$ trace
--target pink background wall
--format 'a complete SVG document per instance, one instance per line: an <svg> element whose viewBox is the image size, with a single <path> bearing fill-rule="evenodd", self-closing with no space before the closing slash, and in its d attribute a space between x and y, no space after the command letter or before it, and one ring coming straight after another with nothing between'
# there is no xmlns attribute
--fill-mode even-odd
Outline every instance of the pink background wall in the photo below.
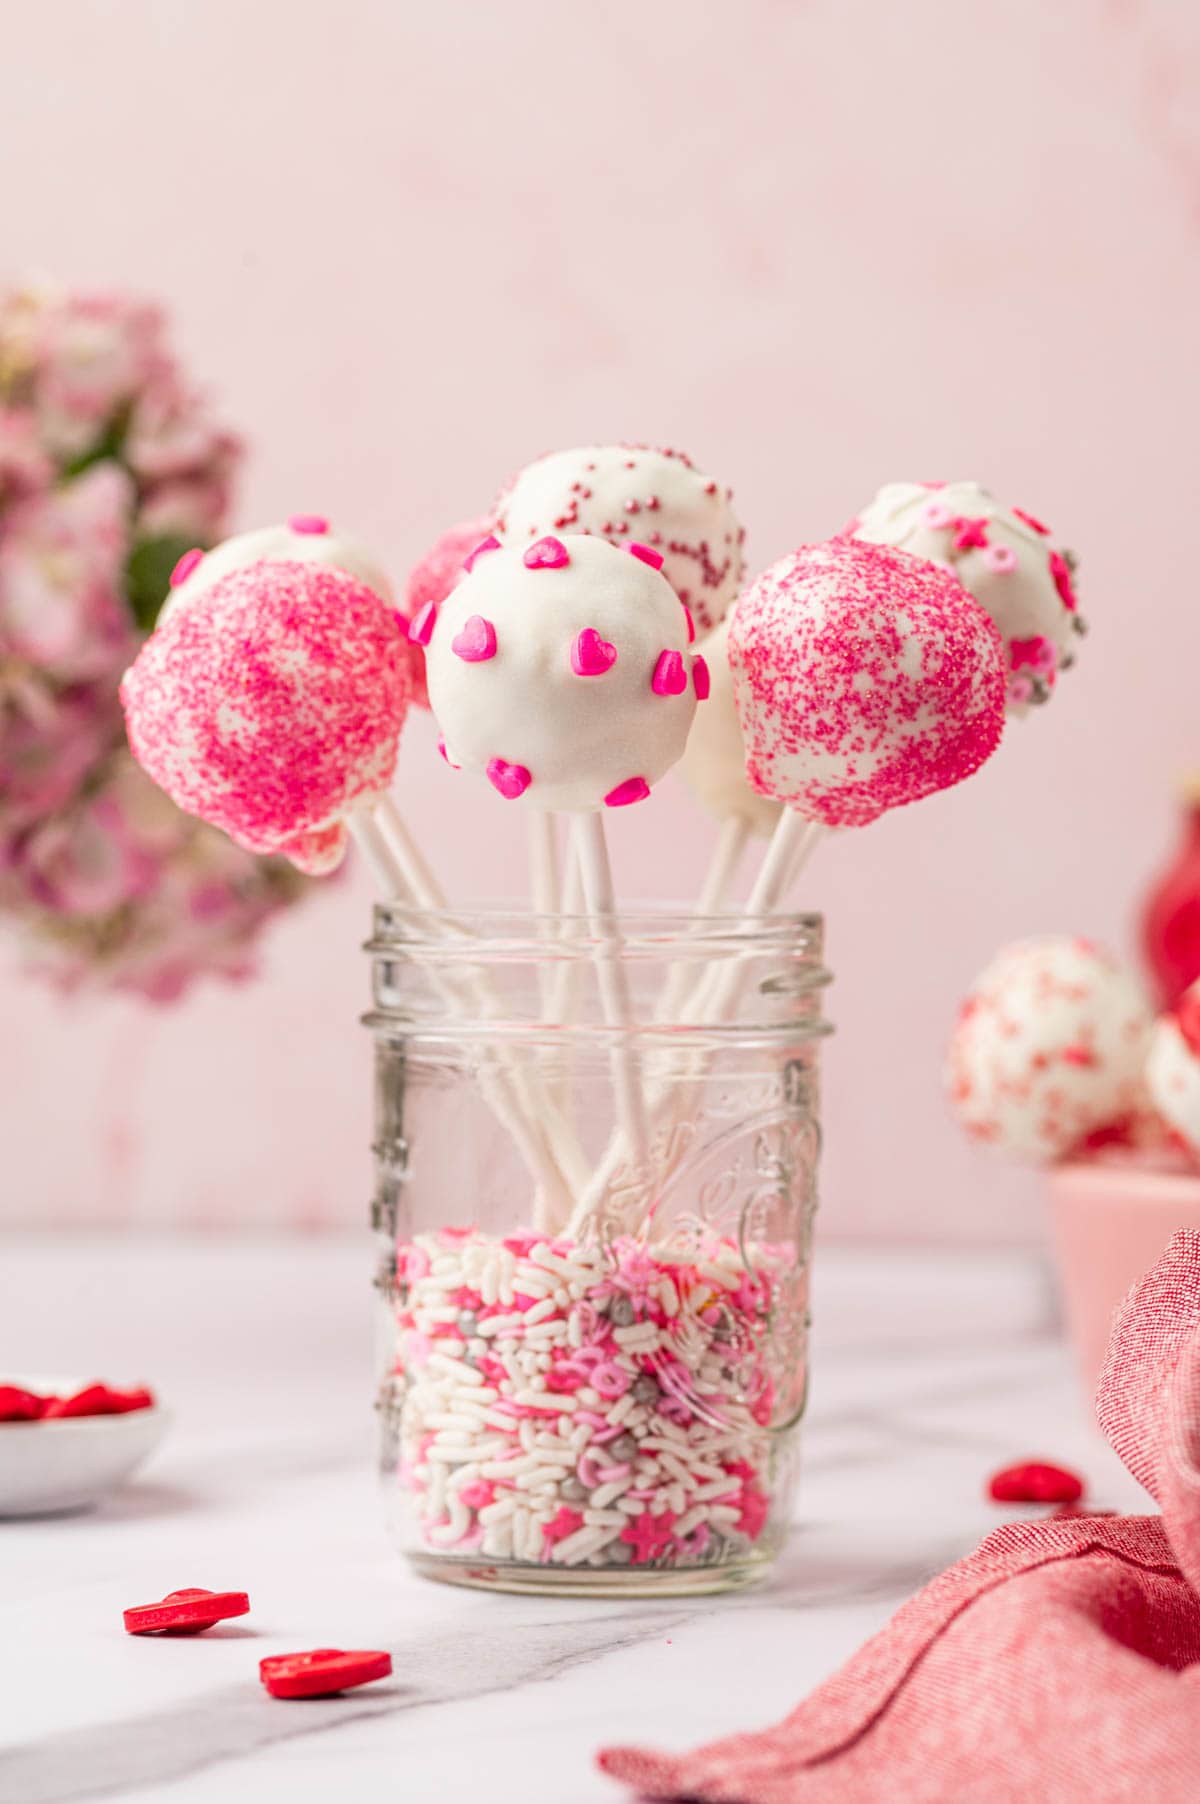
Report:
<svg viewBox="0 0 1200 1804"><path fill-rule="evenodd" d="M159 292L176 308L180 339L255 444L240 514L246 524L317 507L376 542L399 571L445 521L477 511L513 464L554 445L631 435L684 445L738 491L754 566L839 525L882 479L972 474L1051 520L1083 556L1082 599L1095 631L1052 709L1021 727L977 781L825 849L803 899L827 910L839 1037L828 1053L827 1233L1008 1241L1039 1231L1038 1180L986 1162L960 1143L939 1099L941 1045L963 983L1002 940L1027 931L1080 930L1122 941L1137 888L1166 847L1172 779L1200 756L1194 699L1200 628L1195 572L1200 36L1195 7L1162 0L974 0L653 1L641 7L335 0L75 0L7 11L0 76L0 256L9 268ZM0 1217L10 1221L358 1222L367 1192L368 1058L360 1028L367 887L359 874L281 925L254 990L209 989L173 1014L105 1002L70 1010L0 967ZM404 753L406 803L455 893L500 888L501 812L441 769L420 720ZM613 824L627 892L694 888L712 833L685 794L675 793Z"/></svg>

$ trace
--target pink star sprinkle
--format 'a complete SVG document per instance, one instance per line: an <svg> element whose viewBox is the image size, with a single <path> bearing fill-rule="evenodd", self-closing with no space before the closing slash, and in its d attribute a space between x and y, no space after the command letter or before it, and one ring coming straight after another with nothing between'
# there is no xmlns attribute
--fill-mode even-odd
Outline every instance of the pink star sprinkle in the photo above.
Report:
<svg viewBox="0 0 1200 1804"><path fill-rule="evenodd" d="M500 795L507 799L518 799L529 787L532 781L531 773L526 767L493 757L486 767L487 778Z"/></svg>
<svg viewBox="0 0 1200 1804"><path fill-rule="evenodd" d="M325 517L309 514L298 514L290 517L287 523L292 532L303 535L322 536L328 534L330 527L329 521Z"/></svg>
<svg viewBox="0 0 1200 1804"><path fill-rule="evenodd" d="M532 544L524 554L523 561L528 569L555 569L564 567L570 562L566 546L558 539L552 536L546 536Z"/></svg>
<svg viewBox="0 0 1200 1804"><path fill-rule="evenodd" d="M577 1532L583 1525L584 1519L581 1513L562 1506L551 1521L543 1525L543 1536L551 1546Z"/></svg>
<svg viewBox="0 0 1200 1804"><path fill-rule="evenodd" d="M656 570L661 570L664 560L663 555L645 544L638 542L630 542L626 548L629 553Z"/></svg>
<svg viewBox="0 0 1200 1804"><path fill-rule="evenodd" d="M702 655L696 654L693 660L693 682L697 701L707 700L711 691L711 678L706 659Z"/></svg>
<svg viewBox="0 0 1200 1804"><path fill-rule="evenodd" d="M202 561L205 554L201 548L193 548L183 554L172 569L169 581L171 589L180 586Z"/></svg>
<svg viewBox="0 0 1200 1804"><path fill-rule="evenodd" d="M1011 548L997 545L988 547L984 552L982 561L987 568L998 575L1010 573L1017 568L1018 562L1017 555Z"/></svg>
<svg viewBox="0 0 1200 1804"><path fill-rule="evenodd" d="M605 805L609 807L621 807L635 803L647 798L650 793L650 787L644 778L638 776L626 780L605 795L603 799Z"/></svg>
<svg viewBox="0 0 1200 1804"><path fill-rule="evenodd" d="M437 605L431 600L421 608L408 627L408 637L411 642L421 646L426 646L430 643L437 620Z"/></svg>
<svg viewBox="0 0 1200 1804"><path fill-rule="evenodd" d="M616 661L617 651L613 644L604 640L594 628L585 628L577 636L572 645L570 655L571 666L576 675L583 677L597 676L606 673Z"/></svg>
<svg viewBox="0 0 1200 1804"><path fill-rule="evenodd" d="M1069 568L1061 553L1054 551L1049 555L1049 566L1059 597L1068 611L1075 612L1077 607L1077 601L1073 590Z"/></svg>
<svg viewBox="0 0 1200 1804"><path fill-rule="evenodd" d="M1040 634L1026 639L1013 639L1009 645L1010 667L1015 670L1028 667L1045 674L1053 674L1057 666L1057 651L1052 641Z"/></svg>
<svg viewBox="0 0 1200 1804"><path fill-rule="evenodd" d="M953 548L960 551L975 548L984 548L988 545L987 530L988 521L986 517L959 517L954 523L956 528Z"/></svg>
<svg viewBox="0 0 1200 1804"><path fill-rule="evenodd" d="M638 1565L647 1563L671 1541L675 1515L666 1509L656 1518L647 1509L627 1524L620 1532L619 1539L630 1544L634 1549L633 1564Z"/></svg>
<svg viewBox="0 0 1200 1804"><path fill-rule="evenodd" d="M687 685L687 674L684 668L682 654L675 650L664 650L658 658L652 678L651 688L654 693L661 696L669 696L683 693Z"/></svg>
<svg viewBox="0 0 1200 1804"><path fill-rule="evenodd" d="M463 561L463 570L468 573L472 571L475 563L478 558L488 552L500 548L500 542L495 535L489 535L477 544Z"/></svg>
<svg viewBox="0 0 1200 1804"><path fill-rule="evenodd" d="M497 636L493 623L479 615L472 615L464 622L463 626L451 643L451 650L462 660L468 662L485 662L495 657L497 649Z"/></svg>

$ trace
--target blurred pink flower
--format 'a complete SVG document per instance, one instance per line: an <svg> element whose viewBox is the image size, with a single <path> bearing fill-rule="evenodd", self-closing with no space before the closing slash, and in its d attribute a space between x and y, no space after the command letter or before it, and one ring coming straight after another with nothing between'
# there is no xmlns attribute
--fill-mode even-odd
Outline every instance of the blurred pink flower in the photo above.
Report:
<svg viewBox="0 0 1200 1804"><path fill-rule="evenodd" d="M123 455L144 489L163 482L197 478L228 483L242 450L241 441L213 419L203 395L186 387L176 375L158 380L139 395L131 411Z"/></svg>
<svg viewBox="0 0 1200 1804"><path fill-rule="evenodd" d="M27 409L8 408L0 404L0 506L24 499L49 487L54 477L54 466L40 443L35 416Z"/></svg>
<svg viewBox="0 0 1200 1804"><path fill-rule="evenodd" d="M6 678L0 665L0 863L17 835L72 799L86 775L122 736L121 718L114 690L81 687L61 693L52 691L32 677L10 672Z"/></svg>
<svg viewBox="0 0 1200 1804"><path fill-rule="evenodd" d="M114 463L100 463L72 483L14 506L0 522L0 654L21 660L67 683L118 672L133 654L135 629L122 591L134 490L129 475Z"/></svg>
<svg viewBox="0 0 1200 1804"><path fill-rule="evenodd" d="M163 343L164 315L156 306L110 294L73 294L47 287L20 291L0 311L0 364L7 338L13 361L20 360L25 382L32 387L43 443L56 456L74 459L90 450L145 386L169 372L172 363Z"/></svg>

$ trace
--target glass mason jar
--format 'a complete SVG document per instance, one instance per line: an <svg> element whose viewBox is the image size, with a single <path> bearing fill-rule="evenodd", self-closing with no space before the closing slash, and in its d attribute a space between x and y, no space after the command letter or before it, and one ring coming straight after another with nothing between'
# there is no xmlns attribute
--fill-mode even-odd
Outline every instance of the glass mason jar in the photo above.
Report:
<svg viewBox="0 0 1200 1804"><path fill-rule="evenodd" d="M376 1036L375 1226L380 1238L382 1471L391 1525L408 1559L427 1577L512 1591L604 1595L701 1593L735 1587L758 1575L779 1551L789 1520L807 1378L809 1264L819 1136L817 1057L822 1035L822 919L809 915L775 916L750 926L735 918L643 910L596 934L586 920L495 912L433 914L387 905L375 908L371 1026ZM618 957L627 996L614 1018L612 973Z"/></svg>

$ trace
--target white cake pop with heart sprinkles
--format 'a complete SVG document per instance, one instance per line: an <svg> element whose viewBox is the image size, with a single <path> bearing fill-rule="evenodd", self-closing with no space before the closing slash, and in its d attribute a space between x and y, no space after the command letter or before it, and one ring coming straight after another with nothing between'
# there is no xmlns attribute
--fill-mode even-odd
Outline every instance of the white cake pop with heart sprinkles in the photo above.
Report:
<svg viewBox="0 0 1200 1804"><path fill-rule="evenodd" d="M393 592L389 579L372 555L355 541L333 531L325 516L297 513L284 524L255 529L230 537L206 553L197 547L181 556L172 573L170 590L159 615L160 624L179 608L192 603L230 572L264 562L315 563L346 573L390 605Z"/></svg>
<svg viewBox="0 0 1200 1804"><path fill-rule="evenodd" d="M521 548L550 533L584 533L603 537L616 545L641 542L661 553L663 574L690 610L700 631L705 633L723 617L737 596L743 571L743 531L732 509L732 492L701 471L680 451L633 445L587 446L553 453L526 466L496 502L494 529L501 539Z"/></svg>
<svg viewBox="0 0 1200 1804"><path fill-rule="evenodd" d="M859 539L892 546L948 566L993 618L1004 641L1008 663L1008 713L1019 716L1050 699L1059 673L1072 665L1080 636L1086 629L1078 610L1073 581L1074 555L1059 546L1040 519L1020 508L1003 506L977 481L940 483L901 482L885 485L847 530Z"/></svg>
<svg viewBox="0 0 1200 1804"><path fill-rule="evenodd" d="M1145 1071L1146 1087L1157 1115L1183 1142L1193 1157L1200 1160L1200 984L1195 984L1182 997L1175 1012L1158 1020L1152 1030Z"/></svg>
<svg viewBox="0 0 1200 1804"><path fill-rule="evenodd" d="M728 650L729 622L728 617L697 645L706 662L711 685L706 707L698 712L678 770L703 806L720 821L742 820L753 833L768 838L782 813L782 804L754 790L746 778L744 742L735 704Z"/></svg>
<svg viewBox="0 0 1200 1804"><path fill-rule="evenodd" d="M590 811L640 801L681 756L699 696L707 691L707 666L692 650L685 610L658 568L658 553L638 542L619 550L600 537L547 536L527 547L502 546L491 536L468 557L469 570L437 609L431 605L412 625L411 635L425 645L428 691L448 764L484 775L501 796L547 810Z"/></svg>
<svg viewBox="0 0 1200 1804"><path fill-rule="evenodd" d="M1017 1158L1043 1163L1065 1157L1094 1134L1137 1112L1151 1017L1137 980L1108 953L1083 938L1049 937L1015 943L1000 952L977 980L962 1007L949 1049L946 1085L955 1114L971 1136Z"/></svg>

